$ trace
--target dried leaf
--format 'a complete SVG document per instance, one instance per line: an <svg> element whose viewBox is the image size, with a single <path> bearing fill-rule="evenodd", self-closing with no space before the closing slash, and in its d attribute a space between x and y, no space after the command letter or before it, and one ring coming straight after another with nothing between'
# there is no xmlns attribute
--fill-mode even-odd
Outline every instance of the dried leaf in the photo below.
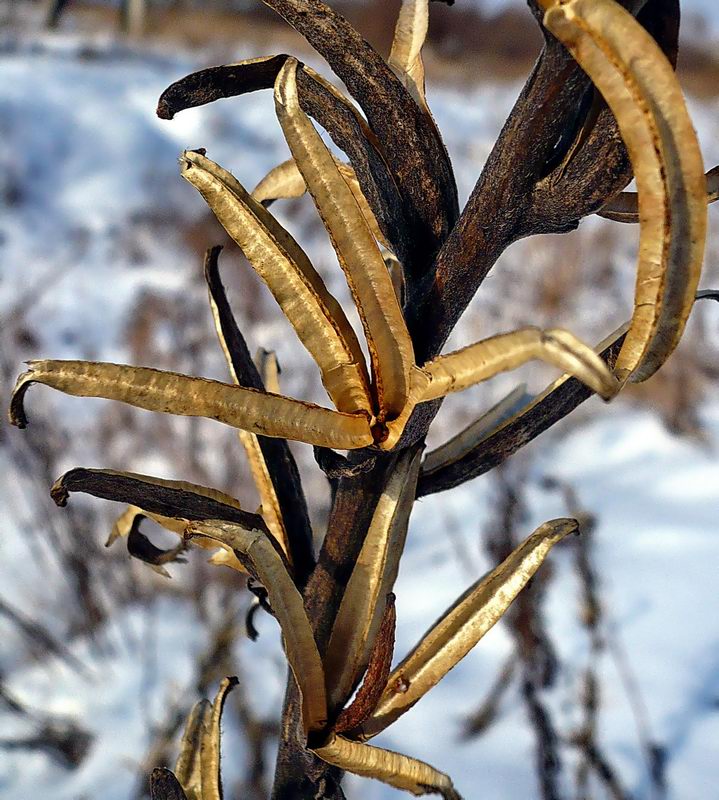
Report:
<svg viewBox="0 0 719 800"><path fill-rule="evenodd" d="M615 368L621 379L643 380L651 376L674 350L681 336L692 305L700 276L706 233L706 182L700 150L677 78L671 65L649 33L630 14L612 0L569 0L560 4L553 0L541 0L546 11L544 24L567 48L599 89L613 112L630 155L639 194L640 240L634 316Z"/></svg>
<svg viewBox="0 0 719 800"><path fill-rule="evenodd" d="M422 464L422 471L425 475L437 470L444 469L450 464L459 460L476 448L476 446L514 413L527 395L527 384L520 384L501 400L455 436L433 451L427 454Z"/></svg>
<svg viewBox="0 0 719 800"><path fill-rule="evenodd" d="M105 543L105 547L110 547L117 539L127 537L138 515L144 515L142 509L136 506L130 505L115 521L108 537ZM184 528L184 523L177 523L182 524Z"/></svg>
<svg viewBox="0 0 719 800"><path fill-rule="evenodd" d="M188 528L187 535L192 537L199 535L221 542L231 547L241 561L248 559L252 564L257 577L267 590L269 601L282 630L287 658L302 696L303 720L305 732L322 729L327 723L327 709L323 668L309 621L305 611L303 601L286 568L267 535L260 531L248 531L233 524L220 521L195 522Z"/></svg>
<svg viewBox="0 0 719 800"><path fill-rule="evenodd" d="M201 752L202 742L206 732L210 726L210 720L212 713L212 704L205 698L195 704L187 720L182 739L178 758L175 765L175 773L187 796L187 800L202 800L202 765Z"/></svg>
<svg viewBox="0 0 719 800"><path fill-rule="evenodd" d="M306 193L306 186L304 180L293 158L274 167L257 185L252 192L252 197L258 202L268 207L271 203L279 199L299 198Z"/></svg>
<svg viewBox="0 0 719 800"><path fill-rule="evenodd" d="M599 216L615 221L625 223L640 223L638 197L636 192L623 192L608 203L598 212ZM711 204L719 200L719 165L706 173L707 189L707 203Z"/></svg>
<svg viewBox="0 0 719 800"><path fill-rule="evenodd" d="M607 400L617 393L619 387L616 379L598 355L588 346L567 331L555 329L545 331L535 328L524 328L510 333L500 334L438 358L423 366L423 370L430 376L430 382L421 400L425 401L441 397L449 393L460 391L470 386L490 378L501 372L512 370L531 360L542 360L578 378Z"/></svg>
<svg viewBox="0 0 719 800"><path fill-rule="evenodd" d="M373 441L368 421L364 416L344 414L297 400L213 381L149 368L93 362L44 360L28 362L30 369L19 377L11 401L10 422L22 428L28 423L23 408L24 396L31 383L40 383L75 396L98 397L121 401L142 409L180 415L205 417L266 436L286 438L339 449L351 449L370 445Z"/></svg>
<svg viewBox="0 0 719 800"><path fill-rule="evenodd" d="M228 694L238 683L238 678L230 677L222 680L204 729L201 741L201 748L202 800L222 800L223 796L221 777L221 718L224 705Z"/></svg>
<svg viewBox="0 0 719 800"><path fill-rule="evenodd" d="M299 104L296 83L297 61L290 59L280 72L275 87L275 102L278 117L286 139L329 234L362 319L373 365L373 372L381 413L392 418L401 412L409 393L409 378L413 360L413 348L382 255L350 189L340 173L331 154Z"/></svg>
<svg viewBox="0 0 719 800"><path fill-rule="evenodd" d="M199 152L185 151L182 160L181 176L198 189L220 222L239 246L257 273L267 285L302 342L319 366L323 383L338 410L349 413L371 410L371 403L363 354L358 340L338 302L330 293L304 252L291 236L262 205L253 199L232 175Z"/></svg>
<svg viewBox="0 0 719 800"><path fill-rule="evenodd" d="M315 753L326 762L357 775L375 779L418 796L428 794L437 793L447 800L461 800L449 777L422 761L391 751L349 740L334 733L324 745L313 749Z"/></svg>
<svg viewBox="0 0 719 800"><path fill-rule="evenodd" d="M187 519L173 518L153 513L135 506L130 506L117 519L104 546L109 547L117 539L121 537L128 537L137 519L146 517L151 519L165 529L183 537L187 522ZM215 553L209 560L210 563L227 566L246 575L247 570L238 560L231 549L224 548L219 552ZM217 550L217 542L204 542L195 542L212 550ZM170 575L161 569L155 569L161 574Z"/></svg>
<svg viewBox="0 0 719 800"><path fill-rule="evenodd" d="M404 452L400 457L376 505L363 545L345 589L332 631L324 661L330 714L342 707L356 687L367 666L384 610L385 599L392 590L397 575L406 537L410 513L414 502L422 449L414 448Z"/></svg>
<svg viewBox="0 0 719 800"><path fill-rule="evenodd" d="M293 158L289 159L271 170L260 182L251 194L253 198L267 207L275 200L301 197L307 190L303 177ZM336 165L352 192L362 213L376 240L391 251L391 245L386 239L369 204L362 191L358 178L352 166L335 159Z"/></svg>
<svg viewBox="0 0 719 800"><path fill-rule="evenodd" d="M491 572L468 589L429 631L415 648L391 674L384 694L371 718L363 726L364 735L368 738L379 733L416 703L462 659L497 622L542 563L553 546L569 534L577 531L577 521L569 519L558 519L543 524Z"/></svg>

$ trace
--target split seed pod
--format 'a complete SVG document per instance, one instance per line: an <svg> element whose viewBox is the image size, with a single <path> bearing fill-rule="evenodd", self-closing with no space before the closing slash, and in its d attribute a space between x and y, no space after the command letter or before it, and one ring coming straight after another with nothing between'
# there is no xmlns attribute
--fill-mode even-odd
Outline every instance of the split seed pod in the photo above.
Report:
<svg viewBox="0 0 719 800"><path fill-rule="evenodd" d="M410 371L414 361L412 344L381 253L353 195L326 146L299 104L296 82L297 61L289 59L278 75L275 87L275 102L277 115L294 158L327 229L362 319L373 365L373 377L376 387L380 416L397 417L404 407L409 393Z"/></svg>
<svg viewBox="0 0 719 800"><path fill-rule="evenodd" d="M620 378L641 381L651 376L674 350L680 338L693 303L700 276L706 234L707 190L701 153L677 77L655 41L634 18L614 0L540 0L546 10L544 25L565 45L602 94L614 114L629 153L637 183L640 225L640 238L634 316L615 368Z"/></svg>
<svg viewBox="0 0 719 800"><path fill-rule="evenodd" d="M415 648L392 672L381 700L370 718L363 726L363 736L368 739L383 730L413 706L461 660L496 623L543 562L553 546L578 528L576 520L558 519L543 524L490 573L468 589L429 631Z"/></svg>
<svg viewBox="0 0 719 800"><path fill-rule="evenodd" d="M407 451L400 457L377 503L367 534L347 585L336 617L324 662L330 711L334 710L348 699L367 666L383 614L385 599L394 586L405 542L410 512L415 498L421 451L416 448Z"/></svg>
<svg viewBox="0 0 719 800"><path fill-rule="evenodd" d="M187 535L192 538L197 535L220 542L232 548L240 560L250 562L255 576L267 590L270 604L282 630L287 658L302 696L303 724L306 733L322 729L327 724L327 709L324 672L315 640L304 607L302 598L284 564L265 533L258 531L249 531L235 525L218 521L195 522L187 528Z"/></svg>
<svg viewBox="0 0 719 800"><path fill-rule="evenodd" d="M256 201L231 174L200 153L186 150L182 158L182 176L200 192L222 225L241 248L250 263L271 291L301 340L318 365L327 391L338 410L347 412L370 411L371 403L368 394L368 380L364 367L364 358L357 338L338 302L330 293L303 250L262 204Z"/></svg>

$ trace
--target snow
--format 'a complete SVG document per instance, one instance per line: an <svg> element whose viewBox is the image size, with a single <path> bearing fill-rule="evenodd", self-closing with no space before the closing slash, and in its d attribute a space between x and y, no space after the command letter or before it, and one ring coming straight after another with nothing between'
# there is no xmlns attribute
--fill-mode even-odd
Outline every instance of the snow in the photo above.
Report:
<svg viewBox="0 0 719 800"><path fill-rule="evenodd" d="M286 155L267 92L186 112L169 124L154 117L155 100L166 85L204 63L201 54L146 54L112 44L83 59L75 41L48 38L38 52L21 47L0 57L0 188L5 207L0 222L0 309L7 313L23 295L34 299L27 318L39 341L18 357L128 359L125 324L142 291L152 287L181 302L199 267L180 232L205 211L201 199L177 177L177 156L184 147L202 146L250 186ZM672 436L651 409L593 403L579 414L584 423L533 447L524 527L527 535L544 520L567 513L558 495L539 488L547 473L570 482L585 508L599 517L594 540L602 592L612 624L641 685L653 736L668 748L670 797L685 800L712 797L719 754L719 616L716 612L716 515L719 497L719 403L714 392L701 409L708 445ZM193 660L206 644L201 621L185 599L160 593L152 608L124 607L103 634L113 645L99 655L88 641L76 638L67 646L93 669L88 678L52 658L40 664L18 664L8 630L0 662L5 683L18 697L46 710L76 716L97 738L79 770L65 772L42 753L0 752L0 793L8 800L102 797L106 800L127 800L136 784L136 768L146 749L148 722L160 719L162 693L191 694ZM499 624L467 659L376 743L422 758L450 774L465 796L507 800L536 797L532 739L516 689L504 698L499 721L479 741L459 742L460 721L480 701L513 646L508 631ZM397 587L399 624L396 653L401 656L464 587L491 567L479 539L493 511L493 483L482 478L456 491L422 500L416 508ZM458 171L461 197L465 199L519 88L484 84L461 95L441 86L430 86L429 99ZM567 673L546 699L565 721L587 645L576 620L578 590L567 547L559 545L550 558L556 572L545 601L548 626ZM8 511L0 547L0 594L52 608L52 590L23 534L23 509L12 467L2 454L1 504ZM650 797L632 713L613 660L605 655L598 666L603 689L599 739L622 766L622 776L637 798ZM243 642L236 655L257 715L270 718L282 699L284 667L274 622L262 617L259 643ZM535 245L520 243L503 261L455 335L453 345L476 338L503 300L522 289L511 278L525 268ZM281 219L298 231L336 292L347 299L329 245L318 237L310 205L298 203ZM103 404L44 394L29 399L30 412L43 417L52 409L78 431L91 424ZM437 441L474 413L513 384L509 377L446 406L433 436ZM279 349L281 362L306 364L293 338L270 311L249 332L254 344ZM692 105L710 162L719 161L717 101ZM600 333L610 303L593 302L585 289L585 307L575 321L588 337ZM319 383L297 368L282 375L287 392L321 400ZM379 784L352 779L349 797L379 800L402 796ZM103 465L103 454L76 440L68 464ZM244 756L240 737L229 732L224 764L237 772ZM630 293L633 234L624 232L621 268ZM153 454L138 463L170 477L176 466ZM3 737L27 733L26 721L3 717ZM502 311L505 327L527 311L514 307ZM587 250L595 226L607 223L590 222L581 233ZM714 337L717 330L715 311L705 314ZM151 652L141 645L151 624ZM714 249L719 217L712 209ZM182 582L182 566L175 566L173 583ZM538 388L545 373L528 372ZM220 369L220 360L205 363L209 372Z"/></svg>

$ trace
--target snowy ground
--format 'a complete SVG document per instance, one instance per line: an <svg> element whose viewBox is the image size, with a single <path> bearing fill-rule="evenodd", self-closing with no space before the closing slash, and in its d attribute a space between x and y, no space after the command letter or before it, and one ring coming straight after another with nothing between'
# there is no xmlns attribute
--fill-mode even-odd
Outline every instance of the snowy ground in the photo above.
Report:
<svg viewBox="0 0 719 800"><path fill-rule="evenodd" d="M286 155L267 92L184 113L170 124L154 117L155 100L167 83L207 62L199 54L143 54L106 41L83 49L71 38L53 38L34 50L27 42L0 55L0 198L0 309L7 314L25 297L37 297L26 317L38 341L11 355L17 360L39 356L127 360L126 322L141 293L149 288L182 302L180 294L195 281L199 263L184 234L205 211L201 199L178 178L176 158L184 147L201 147L251 186ZM585 509L598 515L596 559L609 618L642 690L652 737L669 748L669 797L684 800L714 796L719 754L719 616L716 612L716 514L719 502L719 403L715 395L699 409L707 436L703 445L670 435L652 411L593 402L580 414L585 423L552 440L531 463L524 530L567 512L558 495L541 490L539 480L548 473L572 483ZM99 656L84 640L70 642L71 651L92 668L86 677L52 659L44 664L18 664L12 646L2 646L0 672L15 696L49 711L78 716L97 737L88 758L76 772L66 772L41 753L0 752L0 794L8 800L128 799L136 780L133 768L146 752L148 723L160 716L157 690L170 685L180 694L191 684L190 665L205 643L193 611L176 597L166 597L150 609L129 607L120 611L105 635L111 642L119 629L130 634ZM449 678L377 742L427 760L452 775L465 797L507 800L536 797L532 739L516 689L503 698L500 721L480 740L459 742L460 720L478 703L510 648L509 633L499 625ZM492 514L493 483L484 479L455 491L423 500L416 509L397 590L399 621L397 651L400 657L459 591L490 566L478 542ZM460 96L442 87L430 87L429 99L456 166L461 196L466 197L519 87L484 85ZM577 712L570 706L588 646L576 620L578 588L567 550L559 547L551 558L556 574L546 599L547 622L565 670L546 700L567 729ZM6 515L0 546L0 594L51 610L53 593L21 532L18 479L2 453L0 499ZM598 737L621 768L624 782L637 798L650 797L633 714L613 659L605 656L598 668L604 692ZM452 341L456 344L527 319L518 280L536 246L522 243L507 255ZM279 705L283 683L280 650L271 619L263 619L259 644L244 643L237 654L258 712L269 716ZM288 392L319 400L319 384L303 375L304 361L287 330L272 321L271 304L265 297L258 322L248 333L254 345L278 349L281 363L301 365L282 375ZM590 286L574 297L573 318L552 319L592 339L611 329L626 312L594 301ZM72 432L90 426L102 404L59 397L40 389L28 399L31 415L61 414ZM318 237L309 204L296 203L289 220L338 295L343 289L328 244ZM510 385L500 381L448 406L437 428L445 434ZM708 162L719 162L719 110L715 101L695 108ZM75 440L67 463L140 470L140 459L110 464L81 437ZM622 230L616 250L627 308L631 294L632 232ZM378 800L401 795L377 784L354 781L351 797ZM599 225L591 221L575 239L575 251L589 258ZM2 717L3 738L27 733L27 721ZM230 732L224 754L229 771L243 744ZM156 458L151 470L173 478L178 466ZM707 332L717 337L716 309L706 309ZM208 376L222 377L220 359L204 363ZM716 255L718 209L711 210L714 232L710 254ZM152 637L151 656L131 643ZM539 371L522 376L541 386ZM171 567L176 582L182 580L182 566Z"/></svg>

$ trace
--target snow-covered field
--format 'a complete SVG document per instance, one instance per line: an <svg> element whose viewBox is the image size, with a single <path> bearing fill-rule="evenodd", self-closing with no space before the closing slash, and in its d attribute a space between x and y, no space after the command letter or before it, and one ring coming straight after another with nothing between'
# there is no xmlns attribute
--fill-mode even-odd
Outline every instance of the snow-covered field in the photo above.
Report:
<svg viewBox="0 0 719 800"><path fill-rule="evenodd" d="M267 92L183 113L172 123L154 117L156 99L167 83L207 62L203 54L145 53L105 41L88 46L70 38L56 37L6 48L0 56L0 312L4 316L27 302L26 321L36 340L2 355L17 361L37 356L125 361L131 356L127 323L143 292L157 292L180 304L203 293L197 279L200 264L188 231L205 213L203 202L177 175L177 156L183 148L202 146L250 187L287 155ZM571 483L585 509L598 516L594 554L613 642L620 642L640 690L652 739L667 749L669 798L703 800L716 796L719 749L719 618L716 595L716 523L719 506L719 402L714 390L698 410L706 436L702 443L670 434L650 408L591 401L578 415L582 423L530 450L523 531L568 512L559 494L540 488L547 474ZM159 719L166 692L192 692L191 664L207 643L195 610L179 595L161 596L152 607L122 607L103 635L114 645L101 651L81 638L67 646L90 670L85 676L54 659L28 665L17 659L10 626L0 619L0 677L15 696L37 708L78 717L95 737L90 754L76 771L65 771L41 752L0 751L0 795L8 800L129 799L148 743L148 726ZM511 649L510 633L500 624L451 675L377 742L427 760L451 775L466 798L517 800L538 797L531 732L516 685L502 700L499 719L482 738L461 742L460 721L479 704ZM484 479L418 503L397 589L399 622L397 652L400 657L459 591L490 567L480 536L495 519L496 485ZM520 243L505 256L453 338L454 346L520 322L549 321L522 302L527 270L551 272L558 260L602 258L593 251L609 224L588 220L567 250L541 255L535 243ZM484 84L467 93L430 85L429 100L456 166L462 197L466 197L519 88ZM561 677L544 699L565 734L577 720L577 686L589 654L586 636L577 621L579 590L568 547L558 547L550 558L555 572L545 600L547 626L562 664ZM51 628L54 588L24 533L20 477L0 450L0 504L5 514L0 546L0 597L42 612ZM634 798L652 798L637 731L637 717L615 659L607 651L596 666L602 689L598 737ZM151 453L112 462L83 434L108 405L68 398L37 389L27 399L31 417L58 415L73 435L65 466L106 466L183 478L178 465ZM613 241L623 308L613 296L597 300L595 287L577 282L576 296L550 322L570 326L589 339L602 338L630 308L634 231L620 230ZM259 715L270 717L281 701L284 677L277 633L270 618L262 618L260 642L237 648L247 694ZM276 321L268 296L260 295L252 327L244 326L252 345L278 350L287 392L321 401L319 381L305 375L310 365L289 331ZM347 298L328 243L321 238L310 203L298 202L281 211L337 294ZM507 377L447 405L437 425L437 441L512 385ZM708 162L719 162L719 102L693 106ZM401 796L380 784L352 780L349 797L377 800ZM225 745L225 768L238 774L244 744L230 729ZM2 740L28 734L28 720L1 715ZM719 338L719 318L715 307L702 309L706 335ZM257 291L248 275L236 277L238 307L246 311L241 293ZM716 259L719 212L713 208L709 260ZM206 375L223 378L220 358L201 360ZM226 448L234 443L209 424L200 428ZM547 374L529 370L521 375L536 389ZM210 332L210 314L191 323ZM175 584L183 581L183 566L171 566ZM237 59L258 54L238 50ZM130 633L116 644L117 631Z"/></svg>

